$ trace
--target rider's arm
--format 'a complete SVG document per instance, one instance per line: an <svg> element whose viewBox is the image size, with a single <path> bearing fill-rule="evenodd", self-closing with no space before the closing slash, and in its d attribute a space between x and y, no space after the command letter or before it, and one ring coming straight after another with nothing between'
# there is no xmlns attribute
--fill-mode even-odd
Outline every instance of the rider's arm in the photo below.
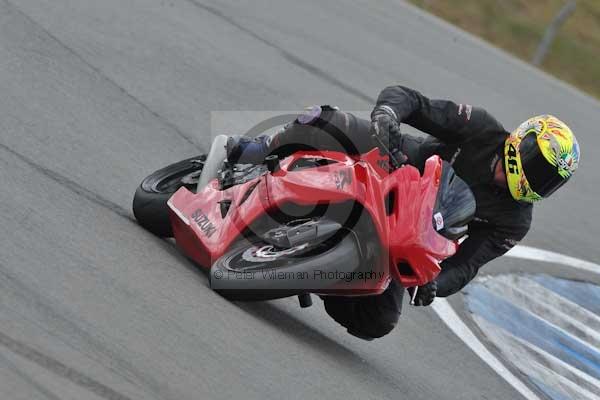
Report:
<svg viewBox="0 0 600 400"><path fill-rule="evenodd" d="M525 224L515 228L509 229L494 229L490 227L486 227L474 230L470 230L469 236L461 245L457 253L442 263L442 270L438 276L437 280L438 286L437 297L445 297L451 295L459 291L471 281L477 274L479 269L488 262L502 255L512 248L515 244L523 238L529 229L529 225Z"/></svg>
<svg viewBox="0 0 600 400"><path fill-rule="evenodd" d="M447 143L455 143L467 140L476 135L497 134L506 132L500 123L483 109L464 104L457 104L448 100L435 100L427 98L419 92L403 86L391 86L384 89L378 97L376 107L387 106L393 111L398 122L406 123Z"/></svg>
<svg viewBox="0 0 600 400"><path fill-rule="evenodd" d="M307 121L311 115L302 114L294 121L286 125L284 129L273 136L269 150L272 154L276 154L281 158L289 155L299 150L323 150L340 151L349 154L359 154L369 151L374 147L368 134L370 125L369 121L358 118L352 114L327 107L329 106L321 106L323 109L314 120ZM312 112L313 107L307 112Z"/></svg>

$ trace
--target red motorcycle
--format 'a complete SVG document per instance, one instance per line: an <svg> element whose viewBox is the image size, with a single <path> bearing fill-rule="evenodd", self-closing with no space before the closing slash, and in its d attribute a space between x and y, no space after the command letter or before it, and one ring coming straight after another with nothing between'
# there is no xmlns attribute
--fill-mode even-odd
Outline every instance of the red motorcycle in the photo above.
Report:
<svg viewBox="0 0 600 400"><path fill-rule="evenodd" d="M431 282L440 273L440 262L455 253L475 211L475 200L470 189L454 172L451 166L435 155L427 159L422 172L412 165L398 165L393 156L375 149L358 157L331 151L299 151L283 159L271 155L260 165L220 163L215 178L199 186L199 177L212 156L194 157L163 168L144 179L134 195L133 212L141 226L161 237L174 237L178 247L197 264L209 271L210 286L228 298L239 300L262 300L298 295L302 306L310 305L310 294L354 296L382 294L393 278L408 289Z"/></svg>

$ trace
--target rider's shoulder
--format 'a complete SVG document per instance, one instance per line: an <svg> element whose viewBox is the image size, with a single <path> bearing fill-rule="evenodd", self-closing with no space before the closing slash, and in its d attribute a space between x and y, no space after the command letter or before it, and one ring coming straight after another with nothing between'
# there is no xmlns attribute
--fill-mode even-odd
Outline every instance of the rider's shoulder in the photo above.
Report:
<svg viewBox="0 0 600 400"><path fill-rule="evenodd" d="M532 222L533 212L533 204L514 201L512 197L504 202L504 206L499 214L500 218L499 219L500 223L510 228L510 230L514 232L516 236L524 236L529 230Z"/></svg>
<svg viewBox="0 0 600 400"><path fill-rule="evenodd" d="M471 119L474 124L478 125L479 128L487 132L494 133L502 133L506 132L504 126L486 109L482 107L472 107L471 115ZM459 112L460 110L460 105L459 106Z"/></svg>
<svg viewBox="0 0 600 400"><path fill-rule="evenodd" d="M494 188L484 193L478 191L478 202L482 203L477 213L479 217L486 220L493 225L504 230L523 234L528 231L532 221L533 209L533 205L529 203L518 202L513 199L509 192L498 188Z"/></svg>

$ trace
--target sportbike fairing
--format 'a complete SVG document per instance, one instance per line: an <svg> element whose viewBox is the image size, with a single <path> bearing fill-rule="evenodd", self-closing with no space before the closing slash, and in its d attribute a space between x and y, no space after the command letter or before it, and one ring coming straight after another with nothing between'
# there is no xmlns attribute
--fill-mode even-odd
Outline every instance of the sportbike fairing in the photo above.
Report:
<svg viewBox="0 0 600 400"><path fill-rule="evenodd" d="M449 224L447 228L455 228L468 219L470 205L457 211L450 206L464 199L464 188L455 186L449 197L438 197L438 191L448 169L438 156L427 159L422 177L416 168L407 165L390 172L387 157L381 156L377 149L356 158L337 152L298 152L280 161L277 169L270 173L265 171L256 177L222 190L218 180L214 179L196 195L182 186L168 201L175 240L188 256L205 268L210 268L214 261L225 254L235 242L276 213L291 206L305 210L332 209L345 204L353 204L352 210L356 210L356 204L371 219L376 237L361 238L361 240L376 240L381 247L380 265L371 267L384 272L380 279L359 281L346 285L351 289L359 289L364 293L381 293L387 286L391 278L396 279L406 287L422 285L434 279L440 271L439 263L456 252L458 243L440 234L446 228L444 217ZM400 264L411 268L397 268ZM338 221L343 225L349 221Z"/></svg>

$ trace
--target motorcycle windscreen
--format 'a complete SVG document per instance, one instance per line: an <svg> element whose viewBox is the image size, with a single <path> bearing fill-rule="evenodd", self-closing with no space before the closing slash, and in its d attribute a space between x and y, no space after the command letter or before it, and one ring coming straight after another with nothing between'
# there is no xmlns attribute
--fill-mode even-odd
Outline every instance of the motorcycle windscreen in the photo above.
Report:
<svg viewBox="0 0 600 400"><path fill-rule="evenodd" d="M449 163L443 162L442 174L435 207L434 207L432 224L435 230L445 237L452 240L456 240L465 235L468 229L468 223L473 219L476 209L476 203L474 195L469 187L455 172Z"/></svg>

